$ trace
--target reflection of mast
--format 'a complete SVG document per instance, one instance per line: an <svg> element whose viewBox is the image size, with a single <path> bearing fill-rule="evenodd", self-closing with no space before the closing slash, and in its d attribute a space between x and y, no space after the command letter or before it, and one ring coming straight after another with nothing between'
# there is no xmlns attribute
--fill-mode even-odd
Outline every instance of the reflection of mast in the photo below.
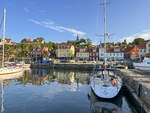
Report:
<svg viewBox="0 0 150 113"><path fill-rule="evenodd" d="M3 80L1 83L1 113L5 112L4 111L4 89Z"/></svg>

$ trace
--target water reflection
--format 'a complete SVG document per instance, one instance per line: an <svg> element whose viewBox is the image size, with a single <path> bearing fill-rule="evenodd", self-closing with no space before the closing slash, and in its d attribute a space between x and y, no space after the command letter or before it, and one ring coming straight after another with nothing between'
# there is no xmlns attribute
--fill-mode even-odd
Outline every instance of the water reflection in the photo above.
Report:
<svg viewBox="0 0 150 113"><path fill-rule="evenodd" d="M108 101L108 99L106 102L106 100L95 98L97 97L93 94L93 90L92 92L91 90L90 95L91 109L92 113L123 113L121 111L122 99L123 98L119 97L112 101Z"/></svg>
<svg viewBox="0 0 150 113"><path fill-rule="evenodd" d="M18 78L23 77L23 72L19 72L21 73L14 74L4 75L0 75L0 79L1 91L1 113L3 113L5 109L4 108L4 87L5 85L9 85L13 79L14 79Z"/></svg>
<svg viewBox="0 0 150 113"><path fill-rule="evenodd" d="M22 113L20 112L27 113L51 113L49 112L56 113L134 113L134 111L126 99L122 94L116 99L112 101L107 101L99 99L97 99L95 95L91 92L90 93L90 98L88 98L88 94L90 90L89 84L90 74L89 72L68 71L56 70L50 71L52 70L29 70L24 72L24 76L20 75L16 76L6 77L7 79L2 78L0 79L1 87L1 113L17 113L15 112ZM4 89L6 93L4 93Z"/></svg>
<svg viewBox="0 0 150 113"><path fill-rule="evenodd" d="M24 77L17 80L22 84L27 85L27 84L32 83L32 85L43 85L47 83L55 82L56 81L61 84L66 84L71 85L76 83L77 86L80 86L82 84L88 84L89 80L89 73L87 72L79 72L63 71L54 71L53 69L53 71L41 69L42 70L35 70L29 71L25 71Z"/></svg>

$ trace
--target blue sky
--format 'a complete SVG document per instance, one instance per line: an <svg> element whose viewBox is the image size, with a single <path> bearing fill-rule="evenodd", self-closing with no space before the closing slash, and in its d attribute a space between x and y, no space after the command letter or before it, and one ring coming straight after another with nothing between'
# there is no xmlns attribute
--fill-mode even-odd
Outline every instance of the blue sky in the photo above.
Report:
<svg viewBox="0 0 150 113"><path fill-rule="evenodd" d="M6 37L10 38L14 41L19 42L24 38L28 38L33 39L37 37L44 37L46 41L60 42L64 42L68 40L76 40L76 34L78 33L80 38L90 38L96 45L99 41L99 40L103 41L103 37L97 37L96 34L103 35L103 6L99 6L98 4L103 2L103 0L0 0L0 19L2 18L3 12L3 8L6 8L7 12L6 23ZM150 0L106 0L111 3L107 7L107 32L112 33L113 34L111 38L107 39L107 41L120 41L127 38L127 41L131 41L135 38L139 37L147 39L150 39L150 13L149 15L150 10L149 3L150 5ZM0 35L1 37L2 30Z"/></svg>

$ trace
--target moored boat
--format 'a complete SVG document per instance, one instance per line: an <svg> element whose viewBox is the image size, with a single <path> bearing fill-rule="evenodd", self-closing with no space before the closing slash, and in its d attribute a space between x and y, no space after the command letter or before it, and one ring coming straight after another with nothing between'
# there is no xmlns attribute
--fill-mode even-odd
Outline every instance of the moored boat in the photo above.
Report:
<svg viewBox="0 0 150 113"><path fill-rule="evenodd" d="M10 74L18 73L22 71L23 71L22 67L6 66L5 68L4 64L5 58L4 57L5 55L4 54L5 40L5 28L6 14L6 10L4 7L4 16L2 17L5 17L1 20L3 20L3 41L2 39L3 48L2 61L2 68L0 68L0 76Z"/></svg>
<svg viewBox="0 0 150 113"><path fill-rule="evenodd" d="M96 95L101 98L107 99L111 99L116 97L119 93L122 86L122 81L119 76L118 76L115 74L111 76L109 74L110 74L109 72L111 71L115 72L117 70L110 68L109 70L107 67L106 49L106 38L109 37L109 33L106 32L106 0L104 0L104 60L103 67L101 68L97 68L93 70L97 72L91 76L93 77L90 78L90 84L91 88L95 94ZM108 70L108 73L107 72Z"/></svg>
<svg viewBox="0 0 150 113"><path fill-rule="evenodd" d="M97 71L97 73L93 74L93 75L90 80L90 84L91 88L95 94L97 96L101 98L110 99L115 98L119 93L121 89L122 85L122 81L120 77L116 75L114 71L116 71L115 69L107 68L107 69L105 70L101 68L97 68L93 71ZM109 72L107 73L106 74L106 70Z"/></svg>
<svg viewBox="0 0 150 113"><path fill-rule="evenodd" d="M149 71L150 73L150 58L144 58L143 62L137 63L133 63L134 68L137 69L145 71Z"/></svg>

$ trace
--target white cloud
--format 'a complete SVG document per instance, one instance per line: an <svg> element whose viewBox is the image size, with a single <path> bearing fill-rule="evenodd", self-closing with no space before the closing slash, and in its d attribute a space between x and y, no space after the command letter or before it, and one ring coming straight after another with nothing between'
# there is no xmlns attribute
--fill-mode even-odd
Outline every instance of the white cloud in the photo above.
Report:
<svg viewBox="0 0 150 113"><path fill-rule="evenodd" d="M82 36L86 34L85 32L82 32L78 30L72 28L68 28L63 26L59 26L55 25L56 24L52 21L39 21L32 19L28 20L34 23L42 26L49 29L55 30L59 32L65 32L65 31L73 33L73 35L76 35L77 34Z"/></svg>
<svg viewBox="0 0 150 113"><path fill-rule="evenodd" d="M42 24L38 21L32 19L28 20L36 24L40 24L38 25Z"/></svg>
<svg viewBox="0 0 150 113"><path fill-rule="evenodd" d="M127 43L131 42L135 39L138 38L142 38L146 40L149 40L150 38L150 30L145 30L142 32L133 34L133 35L121 38L120 42L121 40L121 42L125 40L127 41Z"/></svg>

